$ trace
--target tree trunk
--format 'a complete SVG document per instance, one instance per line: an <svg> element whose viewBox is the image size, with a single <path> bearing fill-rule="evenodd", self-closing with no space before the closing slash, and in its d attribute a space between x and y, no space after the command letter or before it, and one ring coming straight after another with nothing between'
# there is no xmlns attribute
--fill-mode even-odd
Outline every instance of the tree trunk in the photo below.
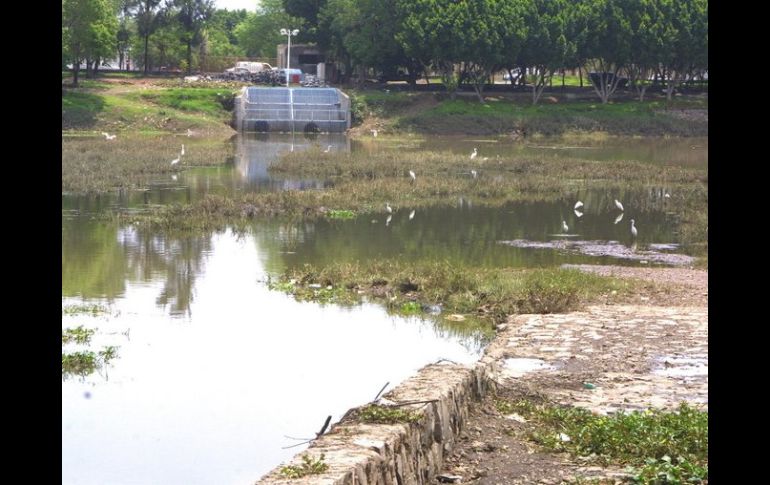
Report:
<svg viewBox="0 0 770 485"><path fill-rule="evenodd" d="M578 66L579 78L579 84L582 89L583 87L583 81L582 70L581 66Z"/></svg>
<svg viewBox="0 0 770 485"><path fill-rule="evenodd" d="M189 76L190 75L192 71L192 41L188 39L187 44L187 67L186 72Z"/></svg>
<svg viewBox="0 0 770 485"><path fill-rule="evenodd" d="M93 71L93 77L96 78L98 74L99 65L101 60L99 57L97 57L94 62Z"/></svg>
<svg viewBox="0 0 770 485"><path fill-rule="evenodd" d="M647 87L646 85L642 85L639 92L640 96L639 97L639 101L642 102L643 102L645 94Z"/></svg>
<svg viewBox="0 0 770 485"><path fill-rule="evenodd" d="M92 69L92 60L88 58L86 58L86 78L90 80L93 76Z"/></svg>
<svg viewBox="0 0 770 485"><path fill-rule="evenodd" d="M144 36L144 75L146 76L148 73L148 44L149 34Z"/></svg>
<svg viewBox="0 0 770 485"><path fill-rule="evenodd" d="M476 93L479 100L482 104L484 104L483 89L483 84L479 84L475 82L474 83L474 90Z"/></svg>
<svg viewBox="0 0 770 485"><path fill-rule="evenodd" d="M78 87L78 83L80 66L80 61L79 56L75 56L73 62L73 87Z"/></svg>

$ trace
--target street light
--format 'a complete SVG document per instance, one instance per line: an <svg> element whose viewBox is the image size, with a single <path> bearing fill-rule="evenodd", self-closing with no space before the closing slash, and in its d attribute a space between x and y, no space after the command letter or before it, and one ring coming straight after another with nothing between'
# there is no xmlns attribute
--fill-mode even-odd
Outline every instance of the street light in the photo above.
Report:
<svg viewBox="0 0 770 485"><path fill-rule="evenodd" d="M287 61L286 72L286 78L287 88L289 87L290 75L289 71L290 65L291 36L295 36L299 33L298 29L291 30L289 29L281 29L280 32L281 35L286 35L288 38Z"/></svg>

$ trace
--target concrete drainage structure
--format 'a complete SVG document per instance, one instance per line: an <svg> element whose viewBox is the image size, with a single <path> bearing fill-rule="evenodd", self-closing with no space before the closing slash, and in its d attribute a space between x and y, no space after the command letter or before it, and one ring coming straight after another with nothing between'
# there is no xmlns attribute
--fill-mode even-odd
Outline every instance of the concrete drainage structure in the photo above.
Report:
<svg viewBox="0 0 770 485"><path fill-rule="evenodd" d="M351 127L350 98L337 88L304 88L254 87L243 87L241 94L234 99L233 128L243 132L259 132L344 133Z"/></svg>
<svg viewBox="0 0 770 485"><path fill-rule="evenodd" d="M483 360L471 367L447 363L427 365L418 374L385 395L386 400L395 404L416 401L433 401L426 404L411 404L400 408L421 413L421 419L415 424L370 424L344 419L324 435L314 441L307 450L298 454L287 464L300 466L305 453L317 461L322 453L328 468L324 473L311 475L296 479L284 478L280 473L280 465L256 483L264 485L326 484L331 485L397 485L434 483L434 478L441 470L445 459L451 452L467 418L471 401L480 399L487 392L490 382L487 378L488 363Z"/></svg>

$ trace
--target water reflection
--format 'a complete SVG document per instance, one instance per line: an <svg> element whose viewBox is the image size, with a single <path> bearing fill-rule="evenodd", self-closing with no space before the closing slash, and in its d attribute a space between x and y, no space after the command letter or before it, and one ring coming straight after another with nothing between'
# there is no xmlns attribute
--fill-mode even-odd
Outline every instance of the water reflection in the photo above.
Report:
<svg viewBox="0 0 770 485"><path fill-rule="evenodd" d="M276 177L269 174L268 170L271 164L278 160L280 156L286 153L307 151L312 148L323 151L350 152L350 141L346 134L309 134L251 133L239 135L237 139L236 164L237 170L244 182L244 188L254 191L323 188L326 184L321 180L307 180Z"/></svg>
<svg viewBox="0 0 770 485"><path fill-rule="evenodd" d="M123 254L136 253L133 260L146 262L139 271L150 278L136 283L126 279L122 296L111 303L110 314L94 324L104 333L130 331L130 339L120 340L119 358L109 365L109 379L97 373L62 383L62 482L91 484L164 483L207 484L251 482L302 448L282 450L288 444L285 435L302 436L318 429L327 414L337 421L348 408L369 401L384 382L398 383L427 363L443 358L467 364L478 359L482 342L457 328L443 328L415 318L392 318L379 306L366 304L350 308L301 303L260 283L266 272L260 260L277 247L280 237L266 238L274 248L264 248L254 235L214 234L204 241L156 237L112 226L112 240ZM183 320L167 318L168 309L158 304L170 274L187 267L168 263L178 256L195 275L194 298L178 299L189 307ZM83 323L83 317L62 315L63 329ZM78 303L78 299L63 298L63 305ZM84 293L72 283L75 295ZM78 268L68 267L67 272L78 272ZM181 286L191 282L181 277Z"/></svg>

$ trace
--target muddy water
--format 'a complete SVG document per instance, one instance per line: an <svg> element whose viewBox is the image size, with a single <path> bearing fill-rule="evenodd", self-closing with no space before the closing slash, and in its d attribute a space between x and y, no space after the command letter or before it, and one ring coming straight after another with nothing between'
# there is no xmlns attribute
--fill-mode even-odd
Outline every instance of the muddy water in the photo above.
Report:
<svg viewBox="0 0 770 485"><path fill-rule="evenodd" d="M116 210L141 210L158 204L189 203L209 193L324 188L326 181L272 178L267 168L283 151L310 149L369 150L368 141L353 143L344 138L239 137L236 159L217 167L184 171L176 179L159 180L146 191L115 194L96 198L62 197L62 305L101 304L109 310L101 316L62 315L63 329L81 325L98 330L89 348L118 347L118 358L99 371L85 377L67 377L62 383L62 483L123 483L246 484L254 480L302 448L280 449L296 443L284 436L312 437L330 413L336 421L348 408L371 400L386 381L393 386L425 364L443 358L469 363L480 355L487 335L436 320L390 316L380 307L366 304L349 308L298 302L267 287L266 279L294 265L370 259L433 260L487 266L532 267L573 263L636 264L640 262L532 246L562 240L604 240L631 247L630 218L636 221L638 246L672 252L679 221L667 210L666 187L619 192L577 191L567 200L511 204L499 209L480 208L473 200L458 198L453 208L422 210L396 206L389 221L384 213L361 214L349 221L288 222L277 220L257 222L243 234L224 232L182 237L167 237L91 218L94 213ZM499 142L460 140L451 149L461 152L480 146L480 153ZM572 208L578 199L585 203L579 217ZM624 203L623 219L614 205L614 198ZM529 242L522 247L505 243L516 240Z"/></svg>

